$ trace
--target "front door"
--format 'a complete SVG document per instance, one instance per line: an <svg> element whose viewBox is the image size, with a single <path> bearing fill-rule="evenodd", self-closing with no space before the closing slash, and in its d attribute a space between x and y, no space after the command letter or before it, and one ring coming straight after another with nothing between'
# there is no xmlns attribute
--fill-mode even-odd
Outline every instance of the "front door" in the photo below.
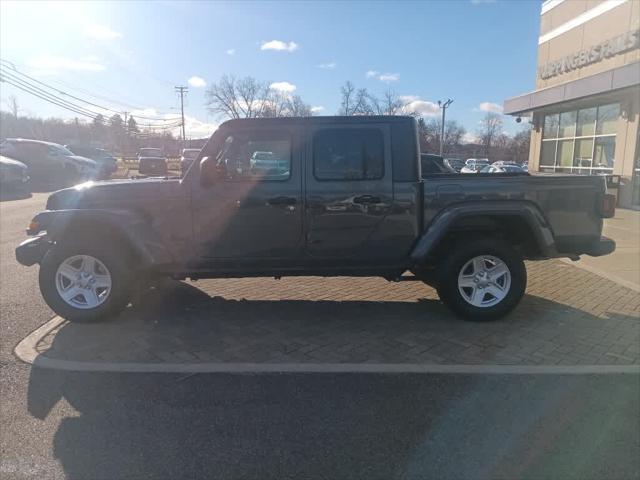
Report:
<svg viewBox="0 0 640 480"><path fill-rule="evenodd" d="M255 266L257 259L276 261L281 266L298 256L303 245L302 222L302 183L300 141L298 130L293 127L283 127L275 129L255 128L235 131L225 134L218 144L217 152L204 152L215 156L223 173L213 185L205 187L196 182L193 187L194 234L198 256L207 263L230 263L238 267L245 261Z"/></svg>
<svg viewBox="0 0 640 480"><path fill-rule="evenodd" d="M375 255L373 250L375 231L392 208L393 197L392 171L390 145L390 134L388 125L368 124L364 126L317 127L309 133L307 155L309 159L306 171L307 197L306 223L307 227L306 244L307 251L310 256L323 259L361 258Z"/></svg>

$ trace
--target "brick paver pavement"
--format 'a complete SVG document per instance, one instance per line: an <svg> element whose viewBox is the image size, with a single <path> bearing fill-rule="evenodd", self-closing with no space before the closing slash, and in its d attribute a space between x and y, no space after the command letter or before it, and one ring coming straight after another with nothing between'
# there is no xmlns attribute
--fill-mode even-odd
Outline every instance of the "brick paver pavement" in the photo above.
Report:
<svg viewBox="0 0 640 480"><path fill-rule="evenodd" d="M201 281L193 284L170 282L152 291L135 306L113 321L92 325L64 324L38 343L38 351L48 357L85 361L198 363L202 362L341 363L517 364L552 365L640 364L640 294L591 273L559 261L528 262L529 280L527 294L518 308L506 318L492 323L472 323L455 318L439 301L435 291L419 282L390 283L378 278L329 278L303 277L278 280L258 278Z"/></svg>

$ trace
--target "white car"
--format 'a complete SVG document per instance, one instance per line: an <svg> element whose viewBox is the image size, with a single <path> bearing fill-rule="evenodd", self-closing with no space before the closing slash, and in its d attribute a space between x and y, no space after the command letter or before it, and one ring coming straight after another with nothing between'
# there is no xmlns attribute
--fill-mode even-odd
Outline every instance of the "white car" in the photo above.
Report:
<svg viewBox="0 0 640 480"><path fill-rule="evenodd" d="M460 171L460 173L477 173L483 168L490 164L489 159L485 158L470 158L466 160L465 165Z"/></svg>

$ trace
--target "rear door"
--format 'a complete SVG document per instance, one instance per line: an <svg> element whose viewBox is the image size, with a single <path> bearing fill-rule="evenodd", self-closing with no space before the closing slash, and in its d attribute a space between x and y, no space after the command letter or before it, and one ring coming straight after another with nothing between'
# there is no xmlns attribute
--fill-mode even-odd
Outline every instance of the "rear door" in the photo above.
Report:
<svg viewBox="0 0 640 480"><path fill-rule="evenodd" d="M326 126L318 125L309 131L306 168L306 250L309 255L321 259L332 258L367 257L370 252L367 248L368 240L391 209L393 200L392 172L389 125L368 123L360 126Z"/></svg>

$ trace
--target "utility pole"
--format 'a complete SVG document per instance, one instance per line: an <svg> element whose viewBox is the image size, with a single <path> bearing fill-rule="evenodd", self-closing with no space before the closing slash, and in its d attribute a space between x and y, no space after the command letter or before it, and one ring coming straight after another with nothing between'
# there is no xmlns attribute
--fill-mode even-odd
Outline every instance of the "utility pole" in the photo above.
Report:
<svg viewBox="0 0 640 480"><path fill-rule="evenodd" d="M184 108L184 96L188 91L188 87L182 86L178 86L174 87L175 91L180 94L181 106L181 115L182 137L183 145L184 147L186 137L185 134Z"/></svg>
<svg viewBox="0 0 640 480"><path fill-rule="evenodd" d="M440 146L440 156L443 157L444 145L445 122L446 110L453 101L452 99L448 99L447 101L443 102L438 99L438 105L442 110L442 121L441 125Z"/></svg>

